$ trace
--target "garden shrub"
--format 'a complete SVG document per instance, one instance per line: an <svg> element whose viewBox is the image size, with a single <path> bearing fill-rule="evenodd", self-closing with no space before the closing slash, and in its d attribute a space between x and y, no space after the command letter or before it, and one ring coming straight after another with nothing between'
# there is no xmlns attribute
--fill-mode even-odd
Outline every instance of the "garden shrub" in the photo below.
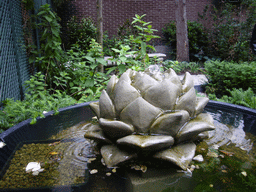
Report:
<svg viewBox="0 0 256 192"><path fill-rule="evenodd" d="M229 91L227 90L231 90L234 88L238 89L241 88L246 91L250 86L255 93L256 91L256 62L243 62L239 63L224 61L215 60L211 60L206 62L205 63L205 67L207 78L208 76L209 83L206 89L207 93L214 93L216 94L218 98L220 98L224 95L229 95Z"/></svg>
<svg viewBox="0 0 256 192"><path fill-rule="evenodd" d="M189 56L191 61L194 61L203 60L203 57L206 56L207 52L206 50L208 46L208 42L207 33L205 33L205 29L201 23L194 21L189 21L189 19L187 23L188 29L189 49ZM172 59L176 59L176 43L177 45L176 38L176 26L175 21L170 21L162 30L162 32L164 36L164 40L169 47L170 45L171 50L172 50L170 54L171 54Z"/></svg>
<svg viewBox="0 0 256 192"><path fill-rule="evenodd" d="M225 2L220 3L217 7L213 6L209 7L207 5L202 15L199 14L200 19L203 20L203 23L212 23L211 27L206 27L209 40L209 45L207 51L207 55L209 58L216 59L239 62L242 61L248 61L255 60L255 56L251 52L249 45L249 43L251 36L251 32L255 23L256 16L255 7L255 2L251 1L251 2L242 1L244 2L240 4L233 4ZM245 18L241 18L243 14Z"/></svg>
<svg viewBox="0 0 256 192"><path fill-rule="evenodd" d="M96 39L96 34L97 30L91 18L82 18L81 21L75 16L74 16L68 21L67 25L68 31L67 37L68 41L67 42L66 49L70 49L71 48L73 44L75 44L79 45L80 48L86 52L89 48L90 42L92 38L95 39Z"/></svg>

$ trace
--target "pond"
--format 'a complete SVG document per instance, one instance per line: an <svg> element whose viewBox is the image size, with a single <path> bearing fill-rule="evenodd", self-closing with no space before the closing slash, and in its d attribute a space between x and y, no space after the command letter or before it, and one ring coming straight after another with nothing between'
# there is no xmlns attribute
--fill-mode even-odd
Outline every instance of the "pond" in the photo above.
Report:
<svg viewBox="0 0 256 192"><path fill-rule="evenodd" d="M210 132L210 138L202 142L197 144L196 155L203 155L204 162L192 161L190 169L186 171L182 171L178 168L164 162L155 161L151 159L146 162L131 163L119 168L107 168L103 165L99 154L91 141L84 138L84 134L94 121L79 123L66 129L61 129L53 135L44 140L24 142L18 146L16 151L11 160L9 168L5 173L0 181L0 190L5 190L14 191L20 189L35 191L75 191L136 191L141 192L146 191L220 191L253 191L256 186L256 149L253 144L256 140L254 128L252 124L255 117L246 115L241 112L228 109L220 109L213 107L206 107L205 112L210 113L214 119L216 130ZM29 162L40 162L44 170L35 176L30 173L26 173L25 168Z"/></svg>

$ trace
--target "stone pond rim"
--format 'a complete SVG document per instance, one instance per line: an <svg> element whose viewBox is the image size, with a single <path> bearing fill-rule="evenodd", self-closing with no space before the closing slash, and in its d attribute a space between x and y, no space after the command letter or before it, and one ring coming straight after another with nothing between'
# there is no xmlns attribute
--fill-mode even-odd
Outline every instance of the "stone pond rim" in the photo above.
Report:
<svg viewBox="0 0 256 192"><path fill-rule="evenodd" d="M30 126L30 119L24 121L12 127L0 134L0 140L6 144L3 148L0 148L0 178L4 175L4 166L10 157L17 146L25 142L30 142L34 141L37 142L41 140L45 140L59 131L64 129L75 125L83 121L91 120L92 117L95 116L88 105L92 102L87 102L85 103L79 104L60 109L58 115L53 115L53 112L49 112L45 114L45 118L39 118L36 124ZM245 132L250 132L256 136L256 110L249 108L232 104L214 101L210 100L204 109L228 110L241 113L243 114L244 122L246 128Z"/></svg>

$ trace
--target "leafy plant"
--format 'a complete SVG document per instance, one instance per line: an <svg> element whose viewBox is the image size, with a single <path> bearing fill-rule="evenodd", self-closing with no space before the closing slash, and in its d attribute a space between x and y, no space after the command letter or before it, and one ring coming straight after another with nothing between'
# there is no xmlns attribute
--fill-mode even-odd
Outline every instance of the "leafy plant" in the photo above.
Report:
<svg viewBox="0 0 256 192"><path fill-rule="evenodd" d="M131 50L130 46L126 45L120 45L121 49L120 50L118 49L112 48L112 49L117 55L118 56L110 59L116 66L111 67L108 71L107 74L109 74L113 71L116 70L116 74L117 73L121 74L126 71L128 65L132 65L131 66L136 63L136 62L133 57L136 51L129 51Z"/></svg>
<svg viewBox="0 0 256 192"><path fill-rule="evenodd" d="M55 84L58 86L55 88L61 90L78 100L85 95L88 96L89 91L88 93L87 89L93 89L94 86L97 87L105 85L105 82L102 81L102 79L107 79L106 74L97 72L97 67L101 64L106 66L106 62L103 57L102 47L93 39L91 39L90 49L88 51L86 55L76 43L72 49L67 52L67 54L69 61L65 63L65 70L59 73L61 74L55 76Z"/></svg>
<svg viewBox="0 0 256 192"><path fill-rule="evenodd" d="M244 90L240 88L241 89L233 89L231 92L229 89L230 95L230 96L225 95L221 97L223 98L218 99L215 94L210 94L209 97L211 100L215 100L223 102L231 103L233 104L240 105L251 108L256 109L256 95L252 90L251 88L247 88L249 89L245 91Z"/></svg>
<svg viewBox="0 0 256 192"><path fill-rule="evenodd" d="M34 48L33 55L30 56L29 61L31 63L35 63L38 68L38 70L45 74L45 82L49 87L53 87L54 76L64 69L62 62L63 54L63 50L61 49L60 26L58 23L59 19L56 13L52 12L49 3L41 6L37 15L36 14L36 19L41 22L35 25L40 31L40 45L36 50L36 47Z"/></svg>
<svg viewBox="0 0 256 192"><path fill-rule="evenodd" d="M170 69L168 68L172 68L176 73L184 73L188 71L188 72L193 73L202 73L203 70L201 68L203 67L197 62L181 62L170 60L166 60L162 62L162 64L165 70Z"/></svg>
<svg viewBox="0 0 256 192"><path fill-rule="evenodd" d="M131 35L130 37L130 41L140 45L140 49L135 53L137 54L136 59L141 59L143 64L149 62L149 58L147 52L147 48L151 49L151 50L155 51L155 48L151 45L149 43L152 39L159 38L161 37L152 34L156 31L158 30L152 29L152 25L149 24L152 22L147 22L143 21L143 18L147 15L145 14L141 16L140 16L136 14L134 18L133 19L132 24L136 24L133 26L136 27L138 30L139 31L138 36L135 36Z"/></svg>
<svg viewBox="0 0 256 192"><path fill-rule="evenodd" d="M48 90L45 89L45 85L44 80L45 76L40 72L34 75L36 76L32 76L30 80L26 81L25 84L27 88L28 93L25 95L25 99L23 101L11 99L4 100L4 109L0 111L0 132L18 123L27 119L31 118L31 124L36 123L38 117L44 118L44 112L48 112L53 110L55 114L58 114L58 109L64 107L76 104L76 100L68 95L64 92L57 91L53 94L50 94Z"/></svg>

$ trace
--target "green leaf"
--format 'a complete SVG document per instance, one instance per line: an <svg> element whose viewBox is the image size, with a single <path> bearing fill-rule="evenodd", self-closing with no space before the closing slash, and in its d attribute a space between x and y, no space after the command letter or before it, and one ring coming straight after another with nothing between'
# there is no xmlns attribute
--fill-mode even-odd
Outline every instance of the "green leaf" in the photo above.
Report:
<svg viewBox="0 0 256 192"><path fill-rule="evenodd" d="M119 66L118 64L118 69L121 74L125 72L126 70L126 66L124 64L120 64Z"/></svg>
<svg viewBox="0 0 256 192"><path fill-rule="evenodd" d="M37 15L39 16L46 13L46 11L40 11Z"/></svg>
<svg viewBox="0 0 256 192"><path fill-rule="evenodd" d="M141 52L144 56L146 54L146 50L147 44L145 42L141 42Z"/></svg>
<svg viewBox="0 0 256 192"><path fill-rule="evenodd" d="M36 118L33 118L30 123L32 125L36 123L37 122Z"/></svg>
<svg viewBox="0 0 256 192"><path fill-rule="evenodd" d="M96 61L105 66L107 65L107 62L103 59L105 58L97 58Z"/></svg>
<svg viewBox="0 0 256 192"><path fill-rule="evenodd" d="M110 68L109 68L106 74L107 75L108 75L113 71L117 69L117 67L115 66Z"/></svg>
<svg viewBox="0 0 256 192"><path fill-rule="evenodd" d="M94 79L90 78L88 78L85 83L85 86L88 87L93 87L94 85Z"/></svg>
<svg viewBox="0 0 256 192"><path fill-rule="evenodd" d="M51 28L52 33L57 37L59 36L58 30L55 28Z"/></svg>
<svg viewBox="0 0 256 192"><path fill-rule="evenodd" d="M52 18L48 17L49 16L44 16L44 17L48 22L52 22Z"/></svg>
<svg viewBox="0 0 256 192"><path fill-rule="evenodd" d="M89 61L94 63L95 61L95 59L93 57L89 56L85 56L86 59L89 60Z"/></svg>

